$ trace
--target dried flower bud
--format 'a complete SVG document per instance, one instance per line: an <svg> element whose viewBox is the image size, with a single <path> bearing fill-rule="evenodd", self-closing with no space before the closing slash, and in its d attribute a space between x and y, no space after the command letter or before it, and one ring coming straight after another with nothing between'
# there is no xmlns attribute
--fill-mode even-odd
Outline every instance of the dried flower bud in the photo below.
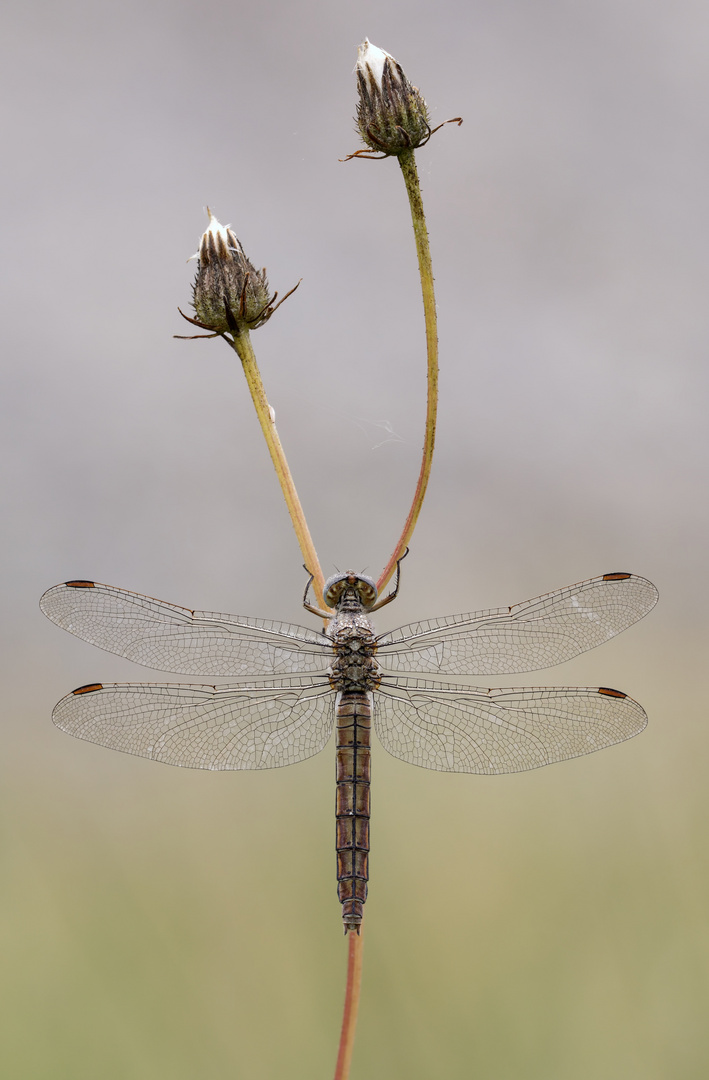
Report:
<svg viewBox="0 0 709 1080"><path fill-rule="evenodd" d="M202 237L198 253L192 257L200 260L193 288L193 305L200 325L217 333L233 332L262 325L273 312L272 302L275 297L270 297L265 268L257 271L245 254L239 241L230 227L221 225L208 209L210 223Z"/></svg>
<svg viewBox="0 0 709 1080"><path fill-rule="evenodd" d="M388 155L400 155L404 150L414 149L427 142L431 134L427 106L419 90L410 83L399 63L391 56L365 39L363 45L359 46L356 68L359 98L357 109L357 123L363 139L372 150Z"/></svg>

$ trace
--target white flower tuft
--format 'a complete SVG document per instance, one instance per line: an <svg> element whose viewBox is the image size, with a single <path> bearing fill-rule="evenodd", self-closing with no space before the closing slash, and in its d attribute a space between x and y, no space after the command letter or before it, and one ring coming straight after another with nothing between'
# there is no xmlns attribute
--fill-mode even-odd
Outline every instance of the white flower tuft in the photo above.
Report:
<svg viewBox="0 0 709 1080"><path fill-rule="evenodd" d="M387 58L396 63L393 57L385 51L369 42L365 37L363 44L358 47L358 55L356 68L366 72L368 68L380 89L382 86L384 64Z"/></svg>

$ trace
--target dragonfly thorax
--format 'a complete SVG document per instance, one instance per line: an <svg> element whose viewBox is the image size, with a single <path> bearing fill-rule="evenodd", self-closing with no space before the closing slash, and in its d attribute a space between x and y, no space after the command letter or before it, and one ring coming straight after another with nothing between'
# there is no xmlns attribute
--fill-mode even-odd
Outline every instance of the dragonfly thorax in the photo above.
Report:
<svg viewBox="0 0 709 1080"><path fill-rule="evenodd" d="M375 658L377 646L372 624L359 606L360 611L339 610L327 628L326 633L332 640L335 657L328 674L333 688L339 691L370 691L378 685L380 680L380 670Z"/></svg>

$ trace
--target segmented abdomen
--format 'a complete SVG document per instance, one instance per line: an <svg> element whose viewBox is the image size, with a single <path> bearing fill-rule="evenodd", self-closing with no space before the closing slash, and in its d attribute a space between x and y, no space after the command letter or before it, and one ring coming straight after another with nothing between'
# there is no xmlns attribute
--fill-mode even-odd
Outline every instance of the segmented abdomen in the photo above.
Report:
<svg viewBox="0 0 709 1080"><path fill-rule="evenodd" d="M371 733L371 693L348 691L341 694L336 707L337 728L336 775L336 831L338 894L342 907L345 932L352 930L359 932L367 893L369 845Z"/></svg>

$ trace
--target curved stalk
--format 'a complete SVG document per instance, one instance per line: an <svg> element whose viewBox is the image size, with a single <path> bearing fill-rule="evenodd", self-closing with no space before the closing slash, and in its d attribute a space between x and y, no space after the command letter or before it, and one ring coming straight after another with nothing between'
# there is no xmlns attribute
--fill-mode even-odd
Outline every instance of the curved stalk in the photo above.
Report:
<svg viewBox="0 0 709 1080"><path fill-rule="evenodd" d="M313 585L318 598L322 597L324 578L315 548L276 427L257 364L248 329L233 334L233 341L224 335L240 357L259 422L281 487L304 560L309 572L314 576Z"/></svg>
<svg viewBox="0 0 709 1080"><path fill-rule="evenodd" d="M354 1044L361 985L363 938L361 929L359 934L350 932L348 936L348 962L346 990L340 1041L334 1080L348 1080Z"/></svg>
<svg viewBox="0 0 709 1080"><path fill-rule="evenodd" d="M421 467L410 510L398 542L377 584L378 590L382 591L393 575L397 561L405 552L419 516L430 474L434 450L438 392L438 352L437 323L431 255L418 175L413 150L406 150L398 156L409 200L419 265L424 311L427 348L427 405L424 442Z"/></svg>

